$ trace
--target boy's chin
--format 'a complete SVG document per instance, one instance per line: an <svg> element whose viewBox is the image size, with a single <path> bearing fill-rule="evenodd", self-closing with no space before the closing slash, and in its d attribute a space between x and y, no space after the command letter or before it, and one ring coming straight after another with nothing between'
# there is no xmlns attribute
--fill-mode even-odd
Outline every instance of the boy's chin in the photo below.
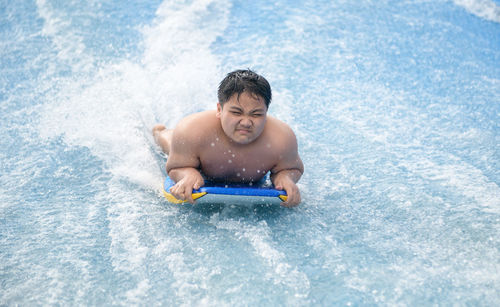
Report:
<svg viewBox="0 0 500 307"><path fill-rule="evenodd" d="M231 138L233 142L237 144L244 145L248 144L254 141L255 140L251 138L241 137L235 137Z"/></svg>

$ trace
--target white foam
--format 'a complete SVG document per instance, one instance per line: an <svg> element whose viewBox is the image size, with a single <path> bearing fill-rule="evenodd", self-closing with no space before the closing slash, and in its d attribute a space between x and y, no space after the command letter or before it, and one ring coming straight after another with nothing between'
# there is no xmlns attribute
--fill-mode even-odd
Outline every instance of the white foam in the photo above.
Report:
<svg viewBox="0 0 500 307"><path fill-rule="evenodd" d="M445 154L445 157L439 157L439 153L433 152L418 152L414 151L407 156L415 156L416 158L405 161L401 164L411 171L417 173L425 179L434 181L438 184L452 188L457 193L461 194L469 199L474 200L478 208L486 212L496 213L500 213L500 189L497 184L489 180L480 170L460 159L450 154ZM440 163L436 162L431 157L433 156L445 161ZM469 207L476 206L471 203Z"/></svg>
<svg viewBox="0 0 500 307"><path fill-rule="evenodd" d="M144 27L144 54L139 64L124 59L116 64L103 65L90 77L77 77L60 81L58 85L61 89L44 108L41 117L40 133L47 138L62 135L68 144L88 147L95 155L104 160L115 175L145 186L159 190L161 186L161 174L150 146L151 141L150 130L157 121L172 126L187 113L216 106L216 88L219 77L218 60L210 51L210 45L225 28L229 5L217 0L211 1L199 0L187 5L173 4L167 1L160 6L152 26ZM45 18L44 32L63 50L70 50L71 55L83 63L92 62L91 55L86 54L81 38L75 38L68 24L54 14L44 0L38 0L40 14Z"/></svg>
<svg viewBox="0 0 500 307"><path fill-rule="evenodd" d="M58 56L51 65L55 71L60 63L67 63L75 73L72 77L55 79L54 94L47 98L40 113L39 131L41 136L47 138L63 137L68 146L86 147L99 159L103 161L107 170L112 173L112 179L106 182L108 190L96 196L96 202L103 205L107 204L107 217L109 222L110 252L113 269L124 273L137 282L125 294L128 303L140 302L148 293L150 286L144 265L149 255L156 250L143 241L142 234L146 231L142 220L146 214L143 197L135 192L126 190L132 183L148 189L161 190L162 174L151 136L151 129L158 121L171 126L188 113L211 107L215 109L217 84L221 76L219 72L219 60L211 53L210 46L226 27L229 5L222 0L199 0L187 4L165 1L159 8L152 25L142 28L144 53L137 63L126 59L116 59L111 63L102 64L98 67L91 63L99 63L87 49L83 39L67 20L63 13L56 11L45 0L38 0L38 12L44 19L43 33L57 48ZM179 297L191 297L195 288L205 283L206 272L192 272L184 261L182 253L169 252L164 259L175 280L173 287ZM193 297L193 305L200 298Z"/></svg>
<svg viewBox="0 0 500 307"><path fill-rule="evenodd" d="M289 303L300 301L305 304L310 291L310 282L306 274L300 271L295 267L286 262L286 256L276 248L270 233L271 230L264 220L255 225L248 224L242 221L237 221L230 219L225 219L219 220L219 215L214 215L210 221L219 229L225 229L234 232L236 237L240 237L248 241L255 251L256 255L262 258L265 265L269 267L266 277L274 282L274 284L283 286L288 288L292 296Z"/></svg>
<svg viewBox="0 0 500 307"><path fill-rule="evenodd" d="M166 0L157 11L157 17L151 26L143 28L145 50L142 63L149 76L154 77L149 86L155 94L155 105L154 109L160 121L172 124L179 120L183 115L204 109L215 107L217 101L216 90L221 74L219 60L211 51L211 45L227 26L230 5L223 0L198 0L184 6Z"/></svg>
<svg viewBox="0 0 500 307"><path fill-rule="evenodd" d="M470 13L484 19L495 22L500 23L500 8L494 1L490 0L454 0L453 2L457 5L462 7L466 9Z"/></svg>
<svg viewBox="0 0 500 307"><path fill-rule="evenodd" d="M82 36L76 30L72 28L71 21L71 17L61 10L57 10L44 0L37 0L36 3L38 14L44 21L41 33L42 35L51 39L57 53L57 57L60 63L54 61L49 63L49 73L53 73L61 62L72 68L74 72L88 71L93 68L93 57L89 55Z"/></svg>
<svg viewBox="0 0 500 307"><path fill-rule="evenodd" d="M145 279L140 282L139 283L135 289L132 289L126 292L127 303L131 303L139 305L144 302L144 295L145 297L147 291L151 288L151 286L148 279Z"/></svg>

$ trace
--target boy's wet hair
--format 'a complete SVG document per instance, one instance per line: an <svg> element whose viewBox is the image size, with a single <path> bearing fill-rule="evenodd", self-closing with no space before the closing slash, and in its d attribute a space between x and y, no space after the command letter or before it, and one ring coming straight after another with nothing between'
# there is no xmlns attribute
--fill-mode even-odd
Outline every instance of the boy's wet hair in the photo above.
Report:
<svg viewBox="0 0 500 307"><path fill-rule="evenodd" d="M234 94L240 95L243 92L259 96L263 98L266 106L268 109L272 97L271 88L267 80L263 77L254 72L249 69L245 70L237 70L229 73L221 82L218 89L218 100L222 107Z"/></svg>

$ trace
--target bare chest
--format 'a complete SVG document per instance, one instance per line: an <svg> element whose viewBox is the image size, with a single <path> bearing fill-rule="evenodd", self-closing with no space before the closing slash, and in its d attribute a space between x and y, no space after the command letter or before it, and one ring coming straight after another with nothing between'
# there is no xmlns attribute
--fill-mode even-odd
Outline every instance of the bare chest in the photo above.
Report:
<svg viewBox="0 0 500 307"><path fill-rule="evenodd" d="M201 169L204 174L209 177L216 180L221 180L233 182L254 182L259 180L276 165L277 161L276 155L270 149L265 146L258 146L242 149L244 150L223 146L210 146L200 155Z"/></svg>

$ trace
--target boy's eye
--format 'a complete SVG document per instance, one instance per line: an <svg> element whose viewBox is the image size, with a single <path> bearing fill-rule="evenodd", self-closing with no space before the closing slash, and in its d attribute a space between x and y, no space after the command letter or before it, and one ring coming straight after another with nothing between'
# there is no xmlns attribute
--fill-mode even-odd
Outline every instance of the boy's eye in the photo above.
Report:
<svg viewBox="0 0 500 307"><path fill-rule="evenodd" d="M231 111L232 114L236 115L240 115L241 113L242 112L235 111Z"/></svg>

